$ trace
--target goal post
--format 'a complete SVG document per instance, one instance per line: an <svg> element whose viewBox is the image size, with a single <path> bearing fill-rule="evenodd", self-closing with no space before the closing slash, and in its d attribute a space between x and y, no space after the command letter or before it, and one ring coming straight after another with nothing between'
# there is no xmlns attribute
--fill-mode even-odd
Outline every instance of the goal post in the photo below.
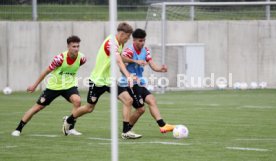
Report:
<svg viewBox="0 0 276 161"><path fill-rule="evenodd" d="M119 155L118 136L118 123L117 94L117 83L115 77L116 79L116 66L115 47L115 41L117 17L117 0L109 0L109 19L110 25L111 41L110 53L111 53L110 59L111 63L111 68L110 72L111 78L111 83L110 108L110 113L111 133L111 161L118 161L119 159Z"/></svg>
<svg viewBox="0 0 276 161"><path fill-rule="evenodd" d="M185 27L193 33L194 30L199 30L197 24L204 23L208 24L208 22L215 21L220 25L224 26L224 22L239 22L242 24L235 24L229 23L230 27L239 25L242 27L246 28L246 25L242 22L250 22L250 25L259 20L263 21L276 19L276 2L266 1L260 2L172 2L154 3L149 6L145 25L145 29L147 33L147 46L151 46L152 54L156 52L161 55L156 56L160 63L173 66L173 72L183 70L177 68L181 66L176 66L176 64L181 64L179 57L179 52L184 52L188 47L190 51L189 45L198 44L202 44L201 46L203 53L205 53L204 48L210 47L199 40L200 35L200 31L194 32L196 34L195 38L181 40L180 35L174 34L175 37L172 36L172 27ZM259 29L258 25L254 25L252 30L264 30L264 27L268 29L272 28L274 26L264 25L263 29ZM178 53L174 54L175 58L169 58L173 50ZM174 83L166 89L172 89L177 88ZM165 74L161 75L156 74L160 78L168 75ZM190 33L182 32L181 34L188 34ZM169 36L167 31L171 31ZM148 70L148 75L152 74ZM185 36L186 37L192 37L191 35ZM250 34L249 32L245 32L245 34ZM160 89L164 91L165 87ZM183 46L178 44L186 44ZM226 32L228 30L223 28ZM185 25L182 25L184 21ZM201 49L195 49L200 51ZM227 69L232 67L226 67ZM219 21L223 22L220 24ZM172 80L168 79L173 82ZM240 78L243 79L247 78Z"/></svg>

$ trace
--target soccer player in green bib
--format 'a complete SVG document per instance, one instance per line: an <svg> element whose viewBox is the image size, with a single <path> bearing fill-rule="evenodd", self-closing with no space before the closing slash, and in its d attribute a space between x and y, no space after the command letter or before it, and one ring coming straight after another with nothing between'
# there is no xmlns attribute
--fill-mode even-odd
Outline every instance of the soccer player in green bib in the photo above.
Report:
<svg viewBox="0 0 276 161"><path fill-rule="evenodd" d="M68 135L69 131L69 128L74 122L77 118L87 113L91 113L94 109L100 96L105 92L110 92L110 87L111 83L110 78L110 67L111 63L110 56L111 39L111 35L105 39L100 48L97 55L95 67L94 67L89 80L89 89L87 99L87 104L72 112L72 114L64 121L63 126L63 131L64 135ZM116 60L121 72L129 79L133 79L130 74L126 69L125 65L122 60L121 55L123 49L123 45L126 43L133 31L132 27L128 24L123 22L118 25L117 29L117 33L115 36L115 48ZM133 101L131 97L125 89L118 87L118 98L123 104L123 130L122 134L123 138L135 139L141 137L141 135L135 133L130 130L129 125L128 127L131 112L131 108Z"/></svg>
<svg viewBox="0 0 276 161"><path fill-rule="evenodd" d="M71 36L67 38L67 46L68 50L63 52L60 54L55 56L51 63L41 74L34 84L28 87L27 91L31 93L34 92L37 87L44 79L49 73L50 76L47 82L46 89L42 93L38 99L35 105L32 106L23 116L17 127L11 134L13 136L20 136L23 128L31 119L36 113L43 109L47 106L56 98L61 95L63 97L68 101L74 105L72 111L76 111L81 105L81 101L77 87L77 82L76 75L79 68L82 65L87 61L83 54L79 52L80 43L81 39L77 36ZM74 129L75 121L69 128L68 135L80 135L82 134Z"/></svg>

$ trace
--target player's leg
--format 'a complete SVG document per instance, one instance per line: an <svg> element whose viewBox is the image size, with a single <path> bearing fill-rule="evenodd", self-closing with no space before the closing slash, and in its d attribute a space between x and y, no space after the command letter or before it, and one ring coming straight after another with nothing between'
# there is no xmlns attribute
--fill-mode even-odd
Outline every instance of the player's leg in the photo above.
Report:
<svg viewBox="0 0 276 161"><path fill-rule="evenodd" d="M33 116L34 115L42 109L44 108L44 106L36 104L34 105L24 114L17 127L12 133L11 135L14 136L20 136L21 133L24 126L30 121Z"/></svg>
<svg viewBox="0 0 276 161"><path fill-rule="evenodd" d="M17 127L15 131L13 131L11 135L16 136L20 136L21 133L24 126L30 121L32 117L46 106L50 104L54 99L60 95L60 93L61 92L47 89L43 91L43 92L38 99L35 105L34 105L24 114Z"/></svg>
<svg viewBox="0 0 276 161"><path fill-rule="evenodd" d="M72 112L73 114L79 107L80 109L81 103L81 97L80 99L79 93L77 87L73 87L67 90L63 90L62 95L63 97L73 105ZM81 135L81 133L76 130L75 127L76 120L74 120L74 121L69 128L69 134L74 135ZM64 120L68 118L68 116L64 116L63 118Z"/></svg>
<svg viewBox="0 0 276 161"><path fill-rule="evenodd" d="M135 109L135 111L131 114L129 123L130 131L131 129L137 121L143 114L145 111L144 104L144 100L141 94L143 93L142 88L137 85L134 85L134 87L132 89L128 87L128 89L127 87L128 92L133 99L133 103L132 105Z"/></svg>
<svg viewBox="0 0 276 161"><path fill-rule="evenodd" d="M124 91L118 95L118 99L122 102L123 106L122 113L123 111L123 131L125 134L128 130L129 131L128 127L130 115L131 113L131 108L133 101L131 97L128 93L127 91Z"/></svg>
<svg viewBox="0 0 276 161"><path fill-rule="evenodd" d="M134 113L133 111L130 118L129 125L130 130L131 130L140 117L144 114L145 110L145 108L144 107L140 107L140 108L135 109Z"/></svg>
<svg viewBox="0 0 276 161"><path fill-rule="evenodd" d="M123 139L135 139L143 137L141 136L143 135L135 134L134 132L130 131L129 123L131 111L131 108L133 101L132 97L129 94L126 89L127 88L122 87L118 87L118 98L123 104L123 130L122 135L121 135Z"/></svg>
<svg viewBox="0 0 276 161"><path fill-rule="evenodd" d="M101 87L97 87L94 83L90 81L89 86L89 88L87 98L87 104L80 107L75 110L73 110L71 115L64 121L63 126L63 131L64 135L68 135L69 134L69 130L70 126L74 123L77 118L80 117L85 114L93 112L94 109L96 104L97 104L99 98L104 92L108 90L108 87L105 86Z"/></svg>
<svg viewBox="0 0 276 161"><path fill-rule="evenodd" d="M71 95L69 99L73 106L72 111L73 114L76 110L77 111L78 108L81 107L81 99L79 95L75 94Z"/></svg>
<svg viewBox="0 0 276 161"><path fill-rule="evenodd" d="M156 121L160 128L160 132L163 133L164 133L168 132L173 131L174 127L175 127L174 125L166 124L164 120L162 118L159 110L157 105L155 97L151 94L148 94L145 98L145 102L149 105L149 109L152 116Z"/></svg>
<svg viewBox="0 0 276 161"><path fill-rule="evenodd" d="M159 111L155 97L151 94L150 94L146 96L145 101L149 106L149 109L152 116L155 120L159 120L162 119L161 115Z"/></svg>

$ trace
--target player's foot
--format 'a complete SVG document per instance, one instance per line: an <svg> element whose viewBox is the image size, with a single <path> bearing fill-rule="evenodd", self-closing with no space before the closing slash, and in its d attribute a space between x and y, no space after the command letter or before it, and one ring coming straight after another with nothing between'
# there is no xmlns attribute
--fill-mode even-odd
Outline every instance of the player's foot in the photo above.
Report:
<svg viewBox="0 0 276 161"><path fill-rule="evenodd" d="M63 124L62 131L65 136L67 136L69 133L69 129L71 125L71 123L70 125L67 121L68 116L64 116L66 117L63 117Z"/></svg>
<svg viewBox="0 0 276 161"><path fill-rule="evenodd" d="M163 133L169 132L173 131L173 130L175 127L175 125L166 124L162 127L160 127L160 132Z"/></svg>
<svg viewBox="0 0 276 161"><path fill-rule="evenodd" d="M129 131L125 133L120 134L122 135L120 136L124 139L137 139L142 137L142 135L134 133L133 131Z"/></svg>
<svg viewBox="0 0 276 161"><path fill-rule="evenodd" d="M81 135L83 134L74 129L70 129L72 130L69 130L68 135Z"/></svg>
<svg viewBox="0 0 276 161"><path fill-rule="evenodd" d="M13 136L20 136L21 132L17 130L14 131L10 134Z"/></svg>

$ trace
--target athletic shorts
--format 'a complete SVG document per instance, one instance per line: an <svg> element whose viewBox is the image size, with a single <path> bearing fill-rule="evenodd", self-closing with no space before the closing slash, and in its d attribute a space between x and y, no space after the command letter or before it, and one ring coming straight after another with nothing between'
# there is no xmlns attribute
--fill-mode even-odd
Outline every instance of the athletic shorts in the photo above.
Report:
<svg viewBox="0 0 276 161"><path fill-rule="evenodd" d="M130 95L133 99L133 104L132 104L135 109L140 108L144 106L144 104L146 96L150 95L151 93L144 87L138 86L140 85L135 84L132 89L132 91L130 87L125 87Z"/></svg>
<svg viewBox="0 0 276 161"><path fill-rule="evenodd" d="M74 94L80 95L79 94L79 92L77 87L71 87L71 88L64 90L54 90L48 89L46 88L42 93L38 99L36 103L40 105L46 106L50 104L54 99L61 95L63 97L69 102L70 102L70 97Z"/></svg>
<svg viewBox="0 0 276 161"><path fill-rule="evenodd" d="M90 79L89 82L89 90L87 96L87 102L90 104L95 104L99 101L98 100L103 93L108 92L110 93L110 87L108 86L96 86ZM122 87L118 87L118 94L119 96L122 92L127 91L127 89Z"/></svg>

